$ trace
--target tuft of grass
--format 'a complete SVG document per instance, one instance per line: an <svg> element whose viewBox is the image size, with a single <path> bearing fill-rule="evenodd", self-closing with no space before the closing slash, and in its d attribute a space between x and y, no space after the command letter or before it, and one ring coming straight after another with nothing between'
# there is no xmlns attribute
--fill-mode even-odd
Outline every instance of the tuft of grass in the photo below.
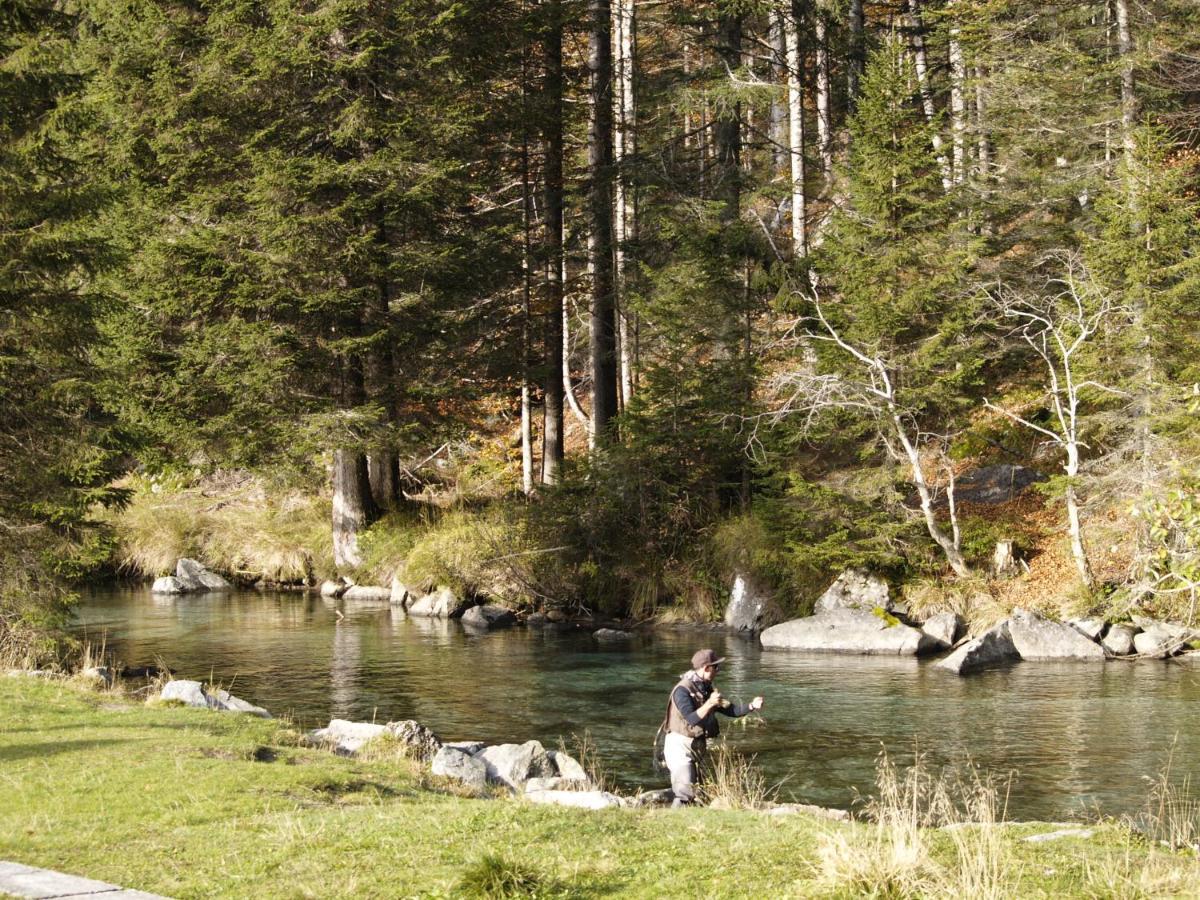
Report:
<svg viewBox="0 0 1200 900"><path fill-rule="evenodd" d="M1131 828L1144 835L1150 841L1174 851L1185 849L1200 852L1200 800L1192 794L1190 773L1178 778L1174 773L1174 756L1176 745L1173 741L1165 763L1156 776L1145 776L1150 785L1145 809L1129 821Z"/></svg>
<svg viewBox="0 0 1200 900"><path fill-rule="evenodd" d="M565 742L560 738L557 750L570 756L578 762L588 776L588 782L568 783L570 789L610 791L612 787L612 780L604 766L597 746L590 732L586 730L581 733L572 733L571 738L572 749L568 750Z"/></svg>
<svg viewBox="0 0 1200 900"><path fill-rule="evenodd" d="M486 854L465 869L458 882L457 889L461 896L491 900L504 900L508 898L538 897L543 891L543 878L530 868L495 855Z"/></svg>
<svg viewBox="0 0 1200 900"><path fill-rule="evenodd" d="M979 576L951 580L941 579L921 579L910 582L903 587L903 598L914 616L922 618L944 611L954 612L963 618L971 634L982 632L1010 614L1012 609L1000 599L990 582Z"/></svg>
<svg viewBox="0 0 1200 900"><path fill-rule="evenodd" d="M710 745L705 762L704 780L699 786L699 792L708 805L726 809L760 809L773 800L778 792L778 785L769 787L761 771L755 764L755 757L741 754L723 740Z"/></svg>

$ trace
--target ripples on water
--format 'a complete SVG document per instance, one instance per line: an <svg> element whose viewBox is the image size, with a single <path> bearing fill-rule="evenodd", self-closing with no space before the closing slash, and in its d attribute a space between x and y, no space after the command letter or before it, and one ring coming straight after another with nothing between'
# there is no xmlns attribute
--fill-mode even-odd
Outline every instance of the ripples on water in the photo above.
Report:
<svg viewBox="0 0 1200 900"><path fill-rule="evenodd" d="M171 597L113 588L88 594L79 610L79 631L106 643L127 666L147 665L160 658L181 677L218 681L237 695L312 727L336 718L385 721L415 718L446 739L477 739L493 742L540 740L549 746L587 729L607 768L622 787L663 786L667 780L650 769L650 746L671 689L695 649L709 645L728 658L717 681L724 694L743 700L764 694L763 724L747 727L722 717L723 730L739 750L753 755L784 798L843 808L872 790L875 759L882 748L901 763L922 751L935 765L970 761L995 774L1015 773L1007 809L1010 818L1058 820L1099 811L1113 815L1138 811L1144 802L1145 776L1157 774L1176 740L1174 770L1191 773L1200 761L1200 733L1192 705L1200 696L1200 669L1165 663L1023 663L961 679L913 659L812 655L760 650L757 643L715 631L662 631L622 644L597 644L587 632L515 628L476 636L454 622L409 618L385 605L340 604L311 595L246 592Z"/></svg>

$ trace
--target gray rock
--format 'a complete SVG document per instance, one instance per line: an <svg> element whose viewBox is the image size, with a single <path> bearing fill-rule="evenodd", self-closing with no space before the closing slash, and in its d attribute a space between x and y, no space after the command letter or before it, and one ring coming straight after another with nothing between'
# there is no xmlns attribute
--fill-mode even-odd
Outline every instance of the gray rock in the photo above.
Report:
<svg viewBox="0 0 1200 900"><path fill-rule="evenodd" d="M991 665L1021 659L1011 639L1007 619L978 637L969 641L935 664L937 668L949 671L959 675L965 675L972 671Z"/></svg>
<svg viewBox="0 0 1200 900"><path fill-rule="evenodd" d="M1157 630L1139 632L1133 637L1134 647L1137 654L1150 658L1164 659L1171 655L1173 648L1177 647L1178 643L1176 639L1156 629Z"/></svg>
<svg viewBox="0 0 1200 900"><path fill-rule="evenodd" d="M565 779L579 781L590 781L590 777L582 765L569 755L561 751L548 750L547 755L557 775Z"/></svg>
<svg viewBox="0 0 1200 900"><path fill-rule="evenodd" d="M1009 632L1012 643L1023 660L1081 660L1102 661L1106 659L1103 648L1070 626L1049 620L1035 613L1022 609L1015 609L1009 621Z"/></svg>
<svg viewBox="0 0 1200 900"><path fill-rule="evenodd" d="M469 755L476 755L486 746L485 742L479 741L458 741L456 742L447 742L442 746L458 750Z"/></svg>
<svg viewBox="0 0 1200 900"><path fill-rule="evenodd" d="M271 714L266 710L234 696L221 688L208 695L211 704L215 700L215 708L225 711L249 714L264 718L272 718Z"/></svg>
<svg viewBox="0 0 1200 900"><path fill-rule="evenodd" d="M339 579L338 581L323 581L320 587L320 594L322 597L335 599L341 597L351 585L350 585Z"/></svg>
<svg viewBox="0 0 1200 900"><path fill-rule="evenodd" d="M836 821L847 821L851 819L850 813L846 810L799 803L776 803L768 807L765 811L770 815L779 816L801 814Z"/></svg>
<svg viewBox="0 0 1200 900"><path fill-rule="evenodd" d="M482 760L447 745L440 748L433 756L431 770L434 775L452 778L464 784L477 793L482 793L486 790L487 780L487 767Z"/></svg>
<svg viewBox="0 0 1200 900"><path fill-rule="evenodd" d="M534 803L556 805L593 810L597 810L622 806L622 802L620 798L610 793L602 791L589 791L540 790L524 793L525 798Z"/></svg>
<svg viewBox="0 0 1200 900"><path fill-rule="evenodd" d="M543 746L537 741L529 741L522 744L506 744L487 746L475 756L486 764L488 780L503 784L519 792L527 780L533 777L551 777L555 775L554 767Z"/></svg>
<svg viewBox="0 0 1200 900"><path fill-rule="evenodd" d="M1104 631L1106 624L1105 620L1097 618L1070 619L1067 624L1086 637L1093 641L1099 641Z"/></svg>
<svg viewBox="0 0 1200 900"><path fill-rule="evenodd" d="M416 595L408 587L397 578L393 576L390 589L390 602L394 605L401 606L403 609Z"/></svg>
<svg viewBox="0 0 1200 900"><path fill-rule="evenodd" d="M524 791L529 792L547 790L575 790L592 788L591 782L565 778L558 776L538 777L530 778L525 784Z"/></svg>
<svg viewBox="0 0 1200 900"><path fill-rule="evenodd" d="M461 617L472 603L457 596L450 588L443 587L410 603L407 611L410 615L449 619Z"/></svg>
<svg viewBox="0 0 1200 900"><path fill-rule="evenodd" d="M757 632L780 622L783 617L770 592L766 590L752 577L738 572L734 578L729 601L725 611L724 621L727 627L737 631Z"/></svg>
<svg viewBox="0 0 1200 900"><path fill-rule="evenodd" d="M632 638L632 634L626 631L607 628L600 628L592 633L592 637L598 641L603 642L616 642L628 640Z"/></svg>
<svg viewBox="0 0 1200 900"><path fill-rule="evenodd" d="M349 601L370 602L390 602L392 593L390 588L360 585L352 585L342 595L342 599Z"/></svg>
<svg viewBox="0 0 1200 900"><path fill-rule="evenodd" d="M890 611L891 607L888 585L885 581L866 571L857 569L844 570L817 601L814 608L816 614L843 609L871 610L878 608Z"/></svg>
<svg viewBox="0 0 1200 900"><path fill-rule="evenodd" d="M440 740L432 730L414 720L405 720L396 722L389 722L386 726L387 731L399 741L407 746L409 755L414 758L425 760L431 759L443 745Z"/></svg>
<svg viewBox="0 0 1200 900"><path fill-rule="evenodd" d="M215 703L206 693L201 682L189 680L172 680L163 686L160 696L163 701L179 701L190 707L205 708L215 708Z"/></svg>
<svg viewBox="0 0 1200 900"><path fill-rule="evenodd" d="M544 612L539 611L530 614L525 620L525 624L531 626L542 626L548 624L550 620Z"/></svg>
<svg viewBox="0 0 1200 900"><path fill-rule="evenodd" d="M937 641L921 631L872 612L852 609L842 609L837 611L781 623L763 631L760 638L762 646L769 649L782 649L815 652L910 656L935 650L938 646Z"/></svg>
<svg viewBox="0 0 1200 900"><path fill-rule="evenodd" d="M1013 499L1033 484L1045 480L1047 476L1027 467L1016 465L999 464L986 466L968 472L956 479L955 492L956 502L971 502L985 504L997 504L1007 502Z"/></svg>
<svg viewBox="0 0 1200 900"><path fill-rule="evenodd" d="M1095 833L1093 829L1087 828L1068 828L1026 836L1022 840L1027 843L1045 843L1069 838L1080 839L1091 839Z"/></svg>
<svg viewBox="0 0 1200 900"><path fill-rule="evenodd" d="M960 616L952 612L943 612L934 615L925 621L921 626L921 630L936 641L943 647L951 647L966 628Z"/></svg>
<svg viewBox="0 0 1200 900"><path fill-rule="evenodd" d="M1130 626L1115 624L1110 626L1101 643L1103 648L1113 655L1120 656L1128 655L1134 652L1134 631Z"/></svg>
<svg viewBox="0 0 1200 900"><path fill-rule="evenodd" d="M511 609L495 604L484 604L469 608L463 613L461 621L463 625L478 629L493 629L515 624L517 618Z"/></svg>
<svg viewBox="0 0 1200 900"><path fill-rule="evenodd" d="M665 788L639 793L629 800L629 805L636 808L668 805L672 803L674 799L674 792L669 788Z"/></svg>
<svg viewBox="0 0 1200 900"><path fill-rule="evenodd" d="M221 576L211 571L197 561L186 558L182 558L177 561L176 572L177 579L189 586L187 590L206 591L219 591L232 590L233 585Z"/></svg>
<svg viewBox="0 0 1200 900"><path fill-rule="evenodd" d="M326 728L314 730L307 735L307 742L325 746L342 755L354 755L368 742L388 732L387 726L381 724L352 722L347 720L333 719Z"/></svg>
<svg viewBox="0 0 1200 900"><path fill-rule="evenodd" d="M1159 637L1164 644L1173 643L1177 645L1181 645L1195 638L1200 634L1197 630L1178 623L1157 620L1134 614L1131 618L1134 625L1139 627L1145 632Z"/></svg>
<svg viewBox="0 0 1200 900"><path fill-rule="evenodd" d="M111 670L108 666L91 666L81 670L79 674L82 678L107 686L111 685L113 680L113 674Z"/></svg>
<svg viewBox="0 0 1200 900"><path fill-rule="evenodd" d="M188 592L191 588L186 585L177 578L173 576L164 576L156 579L153 583L151 589L151 593L164 594L180 594Z"/></svg>

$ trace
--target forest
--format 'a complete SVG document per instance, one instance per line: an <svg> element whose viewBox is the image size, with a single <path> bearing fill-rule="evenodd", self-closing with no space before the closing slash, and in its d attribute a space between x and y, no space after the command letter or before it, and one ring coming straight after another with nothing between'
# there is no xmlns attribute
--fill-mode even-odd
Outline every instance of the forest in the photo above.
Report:
<svg viewBox="0 0 1200 900"><path fill-rule="evenodd" d="M309 584L340 573L366 582L446 585L517 607L702 621L718 617L735 573L752 579L790 611L801 611L848 565L884 572L912 603L977 610L1023 602L1116 616L1138 608L1194 622L1200 561L1200 8L1193 0L393 0L12 0L0 7L0 658L37 661L59 654L75 591L101 575L158 576L191 554L244 583ZM1034 488L1001 505L975 503L957 487L988 466L1036 475ZM1018 575L1002 581L991 570L997 541L1014 548Z"/></svg>

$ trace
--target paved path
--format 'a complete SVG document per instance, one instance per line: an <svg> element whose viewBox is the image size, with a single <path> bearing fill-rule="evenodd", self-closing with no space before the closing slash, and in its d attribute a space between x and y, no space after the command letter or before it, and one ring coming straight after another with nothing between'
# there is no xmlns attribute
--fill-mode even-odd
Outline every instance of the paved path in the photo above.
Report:
<svg viewBox="0 0 1200 900"><path fill-rule="evenodd" d="M11 862L0 861L0 895L13 895L23 898L37 898L41 900L76 900L95 897L103 900L169 900L158 895L123 888L99 881Z"/></svg>

